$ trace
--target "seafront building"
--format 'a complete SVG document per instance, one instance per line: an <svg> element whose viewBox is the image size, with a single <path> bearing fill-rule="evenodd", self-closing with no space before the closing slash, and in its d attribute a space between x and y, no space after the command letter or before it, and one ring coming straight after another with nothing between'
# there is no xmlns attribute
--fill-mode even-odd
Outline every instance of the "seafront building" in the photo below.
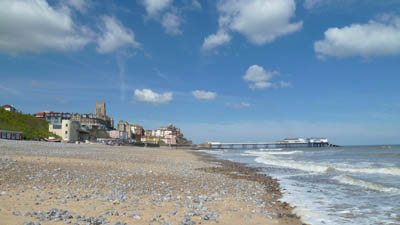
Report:
<svg viewBox="0 0 400 225"><path fill-rule="evenodd" d="M17 112L17 110L14 106L10 105L4 105L0 107L4 109L7 111L13 112Z"/></svg>
<svg viewBox="0 0 400 225"><path fill-rule="evenodd" d="M72 120L80 122L81 126L82 126L88 129L104 129L108 130L113 129L113 119L110 117L105 115L103 116L99 116L91 113L87 114L81 114L77 113L73 114L71 113L57 112L40 112L35 114L35 117L40 118L46 119L49 123L50 124L58 126L61 125L62 121L65 120Z"/></svg>
<svg viewBox="0 0 400 225"><path fill-rule="evenodd" d="M141 140L142 136L144 136L144 129L142 126L138 125L131 124L128 122L120 120L117 127L118 128L119 134L120 139L121 139L125 140L129 142L133 142L134 139L136 142Z"/></svg>
<svg viewBox="0 0 400 225"><path fill-rule="evenodd" d="M141 141L142 143L151 144L159 145L161 140L161 138L160 137L152 136L145 136L141 138Z"/></svg>
<svg viewBox="0 0 400 225"><path fill-rule="evenodd" d="M57 112L41 112L34 114L35 117L44 119L49 122L49 131L54 133L59 136L62 137L63 141L85 141L91 139L95 139L100 136L104 136L98 131L108 131L114 129L114 122L113 118L106 115L106 106L105 102L96 102L95 114L90 113L88 114L71 113Z"/></svg>
<svg viewBox="0 0 400 225"><path fill-rule="evenodd" d="M193 143L192 142L186 139L180 129L170 124L169 126L165 127L161 127L154 130L146 130L145 132L145 136L141 138L141 141L145 143L149 143L156 144L156 143L168 145L190 145Z"/></svg>
<svg viewBox="0 0 400 225"><path fill-rule="evenodd" d="M106 114L106 102L96 102L95 113L90 113L86 114L65 112L58 112L48 111L35 113L33 116L47 121L49 125L49 131L54 134L60 137L63 142L80 142L93 141L122 144L123 143L140 143L160 145L192 145L191 141L186 139L179 128L172 125L164 127L160 127L154 130L146 130L140 125L131 123L121 120L118 124L116 129L114 129L114 119ZM11 139L22 139L21 132L6 131L2 130L0 133L0 138ZM8 111L17 112L17 109L11 105L0 106Z"/></svg>
<svg viewBox="0 0 400 225"><path fill-rule="evenodd" d="M49 124L49 131L61 137L63 141L67 142L84 141L89 140L89 130L86 128L81 126L79 122L78 121L70 120L62 120L62 121L61 125L55 125Z"/></svg>
<svg viewBox="0 0 400 225"><path fill-rule="evenodd" d="M22 133L24 132L17 131L1 130L0 131L0 139L18 140L22 140Z"/></svg>

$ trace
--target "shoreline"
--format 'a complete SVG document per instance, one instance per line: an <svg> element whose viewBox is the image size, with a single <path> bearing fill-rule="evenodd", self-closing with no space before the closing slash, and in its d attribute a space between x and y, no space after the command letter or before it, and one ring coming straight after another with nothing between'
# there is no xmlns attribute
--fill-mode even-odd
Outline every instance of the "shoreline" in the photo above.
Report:
<svg viewBox="0 0 400 225"><path fill-rule="evenodd" d="M9 225L34 224L107 224L111 225L136 224L168 225L219 224L287 224L292 225L303 224L298 217L292 214L292 209L288 204L279 202L280 191L277 181L265 175L257 174L259 170L237 163L215 159L210 155L192 151L165 148L112 147L101 145L82 145L34 142L0 141L0 223Z"/></svg>
<svg viewBox="0 0 400 225"><path fill-rule="evenodd" d="M302 222L300 217L293 213L294 208L287 203L279 200L282 196L280 189L279 181L266 174L260 174L266 168L258 167L250 167L243 163L233 162L228 160L218 159L213 155L203 152L198 152L190 151L194 154L199 157L206 162L217 163L221 166L215 167L199 168L206 172L222 174L229 177L233 179L243 179L251 181L260 183L266 187L265 191L265 195L263 199L266 205L267 210L269 210L275 213L276 217L281 218L279 219L285 218L293 221L291 222L299 222L302 224L306 224ZM275 204L271 204L272 201Z"/></svg>

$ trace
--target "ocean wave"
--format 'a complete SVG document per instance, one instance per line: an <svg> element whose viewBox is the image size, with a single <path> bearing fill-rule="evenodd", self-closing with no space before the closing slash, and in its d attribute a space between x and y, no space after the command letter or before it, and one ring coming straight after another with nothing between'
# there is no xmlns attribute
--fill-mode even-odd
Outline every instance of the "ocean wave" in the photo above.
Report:
<svg viewBox="0 0 400 225"><path fill-rule="evenodd" d="M392 167L388 167L386 168L336 168L337 170L345 172L359 173L370 174L383 174L387 175L400 176L400 168Z"/></svg>
<svg viewBox="0 0 400 225"><path fill-rule="evenodd" d="M287 152L268 152L265 154L274 155L288 155L292 154L305 153L302 151L291 151Z"/></svg>
<svg viewBox="0 0 400 225"><path fill-rule="evenodd" d="M317 172L322 173L335 171L355 173L372 174L380 174L396 176L400 176L400 168L393 167L379 168L365 168L339 167L332 164L329 165L325 164L320 164L313 162L302 162L291 160L282 160L270 154L263 152L263 154L257 154L256 162L270 165L290 168L304 171L313 172Z"/></svg>
<svg viewBox="0 0 400 225"><path fill-rule="evenodd" d="M255 159L256 162L275 166L285 167L295 169L312 172L326 172L326 171L328 167L327 166L323 166L317 165L313 163L301 163L290 160L285 161L276 159L271 156L266 157L265 155Z"/></svg>
<svg viewBox="0 0 400 225"><path fill-rule="evenodd" d="M284 149L280 148L261 148L257 150L261 151L281 151Z"/></svg>
<svg viewBox="0 0 400 225"><path fill-rule="evenodd" d="M365 188L371 190L383 192L394 193L400 193L400 189L392 187L389 187L383 184L379 183L371 182L352 177L353 176L345 175L339 175L341 176L336 176L332 178L343 184L345 184L357 186Z"/></svg>
<svg viewBox="0 0 400 225"><path fill-rule="evenodd" d="M257 156L274 155L287 155L300 153L304 153L305 152L300 150L290 151L264 151L248 150L250 151L245 151L244 154L249 155Z"/></svg>

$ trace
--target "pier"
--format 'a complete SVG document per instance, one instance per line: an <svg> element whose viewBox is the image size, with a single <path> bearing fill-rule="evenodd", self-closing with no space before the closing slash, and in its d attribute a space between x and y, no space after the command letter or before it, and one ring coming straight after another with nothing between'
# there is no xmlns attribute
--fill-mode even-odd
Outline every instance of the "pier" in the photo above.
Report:
<svg viewBox="0 0 400 225"><path fill-rule="evenodd" d="M329 144L328 139L324 138L310 138L306 140L297 138L287 138L282 141L270 142L248 143L232 143L210 142L206 143L210 149L247 149L268 148L315 148L334 147L338 147L337 145Z"/></svg>

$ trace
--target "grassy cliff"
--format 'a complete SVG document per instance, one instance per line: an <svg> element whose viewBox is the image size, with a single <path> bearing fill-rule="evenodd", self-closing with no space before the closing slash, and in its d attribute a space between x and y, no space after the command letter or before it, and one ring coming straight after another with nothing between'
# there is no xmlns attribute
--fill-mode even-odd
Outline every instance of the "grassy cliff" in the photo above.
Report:
<svg viewBox="0 0 400 225"><path fill-rule="evenodd" d="M52 133L48 131L49 126L48 122L42 119L37 118L33 116L19 113L15 112L11 112L7 111L0 107L0 130L22 131L23 133L22 135L24 139L41 138L45 138L51 136L57 136Z"/></svg>

